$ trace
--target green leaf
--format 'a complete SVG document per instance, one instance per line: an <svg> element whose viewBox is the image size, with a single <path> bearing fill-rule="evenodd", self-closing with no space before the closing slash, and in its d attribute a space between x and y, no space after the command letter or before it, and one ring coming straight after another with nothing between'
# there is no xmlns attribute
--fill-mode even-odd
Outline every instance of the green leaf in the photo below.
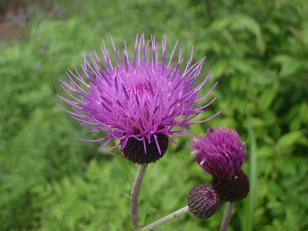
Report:
<svg viewBox="0 0 308 231"><path fill-rule="evenodd" d="M248 127L249 145L250 149L249 150L249 160L250 158L249 166L250 172L249 170L250 191L244 205L244 212L242 218L242 230L247 231L251 231L253 230L255 207L256 207L257 189L257 157L256 153L257 153L256 149L257 149L255 134L252 125L252 120L250 116L248 119Z"/></svg>
<svg viewBox="0 0 308 231"><path fill-rule="evenodd" d="M258 101L258 105L261 110L263 110L263 111L268 109L272 103L278 92L278 86L279 86L277 81L275 81L272 85L265 89L264 90L261 94Z"/></svg>
<svg viewBox="0 0 308 231"><path fill-rule="evenodd" d="M133 177L129 169L128 165L128 161L121 156L116 155L116 158L120 164L121 167L125 175L126 176L130 186L131 189L132 186L132 181Z"/></svg>
<svg viewBox="0 0 308 231"><path fill-rule="evenodd" d="M231 30L238 31L244 31L246 30L250 32L255 36L256 40L256 46L260 52L260 53L264 53L264 52L266 48L265 42L263 38L261 28L259 23L253 18L247 15L241 14L234 14L232 15L228 15L217 20L212 23L209 29L209 30L218 31L223 31L231 29Z"/></svg>
<svg viewBox="0 0 308 231"><path fill-rule="evenodd" d="M284 135L278 140L277 145L277 149L283 151L284 149L289 148L299 141L305 137L301 131L294 131L289 133L288 133Z"/></svg>
<svg viewBox="0 0 308 231"><path fill-rule="evenodd" d="M290 56L286 55L278 55L274 57L272 62L280 65L281 71L280 69L280 74L282 77L293 76L297 74L301 69L305 69L307 61L305 60L301 60L295 57Z"/></svg>

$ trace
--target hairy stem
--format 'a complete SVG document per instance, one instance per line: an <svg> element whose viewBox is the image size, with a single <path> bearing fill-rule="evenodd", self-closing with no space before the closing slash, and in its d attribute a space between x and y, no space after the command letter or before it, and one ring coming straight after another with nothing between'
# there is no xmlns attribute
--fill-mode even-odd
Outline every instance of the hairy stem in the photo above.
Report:
<svg viewBox="0 0 308 231"><path fill-rule="evenodd" d="M133 187L131 193L131 215L132 223L134 228L137 229L141 226L139 225L138 206L138 198L141 186L142 181L147 167L147 165L145 164L139 166L139 169L134 181Z"/></svg>
<svg viewBox="0 0 308 231"><path fill-rule="evenodd" d="M224 231L226 230L231 219L232 213L233 208L235 204L235 202L227 202L227 204L225 208L224 215L224 216L221 223L220 227L220 231Z"/></svg>
<svg viewBox="0 0 308 231"><path fill-rule="evenodd" d="M186 206L182 208L173 212L170 214L152 223L140 229L140 231L149 231L158 226L176 218L177 218L186 213L189 211L188 206Z"/></svg>

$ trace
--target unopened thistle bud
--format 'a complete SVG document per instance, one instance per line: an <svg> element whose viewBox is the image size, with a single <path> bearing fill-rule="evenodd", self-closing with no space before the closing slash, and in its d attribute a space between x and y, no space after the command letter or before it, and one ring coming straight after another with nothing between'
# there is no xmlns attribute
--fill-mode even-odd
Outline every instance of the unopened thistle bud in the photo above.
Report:
<svg viewBox="0 0 308 231"><path fill-rule="evenodd" d="M191 213L195 216L199 218L204 219L209 217L213 215L217 209L220 203L220 200L218 195L214 189L210 186L202 185L197 185L192 188L188 194L187 200L187 204Z"/></svg>

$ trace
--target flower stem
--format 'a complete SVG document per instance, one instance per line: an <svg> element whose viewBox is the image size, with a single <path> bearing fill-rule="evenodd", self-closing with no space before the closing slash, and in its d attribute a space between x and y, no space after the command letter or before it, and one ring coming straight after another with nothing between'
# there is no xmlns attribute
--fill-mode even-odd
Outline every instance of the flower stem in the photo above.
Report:
<svg viewBox="0 0 308 231"><path fill-rule="evenodd" d="M141 186L142 181L145 174L145 173L147 166L148 165L144 164L139 166L139 169L134 181L133 187L131 193L131 215L132 223L134 228L137 229L141 226L139 224L138 207L138 198Z"/></svg>
<svg viewBox="0 0 308 231"><path fill-rule="evenodd" d="M186 206L182 208L173 212L170 214L152 223L140 229L140 231L149 231L156 227L169 221L179 217L184 214L188 212L189 210L188 206Z"/></svg>
<svg viewBox="0 0 308 231"><path fill-rule="evenodd" d="M221 223L220 227L220 231L224 231L226 230L231 219L232 213L233 208L235 204L235 202L227 202L227 204L225 208L224 215L224 216Z"/></svg>

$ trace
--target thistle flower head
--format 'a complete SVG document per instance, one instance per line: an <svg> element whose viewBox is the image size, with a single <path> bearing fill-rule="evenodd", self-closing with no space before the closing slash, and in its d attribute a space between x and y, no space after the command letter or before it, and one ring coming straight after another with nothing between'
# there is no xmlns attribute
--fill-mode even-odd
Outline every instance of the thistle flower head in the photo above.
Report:
<svg viewBox="0 0 308 231"><path fill-rule="evenodd" d="M220 177L231 176L235 174L240 170L243 163L245 159L246 153L245 145L241 143L238 133L234 130L223 128L216 128L211 130L201 139L197 139L192 142L192 146L196 154L196 159L199 164L209 173L214 176Z"/></svg>
<svg viewBox="0 0 308 231"><path fill-rule="evenodd" d="M246 156L246 150L245 145L241 143L238 133L236 131L223 128L216 128L210 130L204 137L203 139L193 141L193 147L195 151L197 162L209 173L213 176L213 186L222 200L227 201L236 201L246 197L249 191L249 182L247 177L241 168Z"/></svg>
<svg viewBox="0 0 308 231"><path fill-rule="evenodd" d="M102 132L101 137L94 141L104 141L103 150L110 141L117 140L126 157L137 163L153 162L161 157L166 150L170 136L178 136L183 134L187 126L193 123L191 120L212 103L215 99L203 106L195 105L204 98L198 97L198 93L207 82L211 75L206 76L199 85L195 86L196 80L200 74L204 58L193 64L193 50L187 62L183 67L182 49L178 53L178 57L174 61L177 51L177 42L167 58L167 47L165 38L159 48L154 36L149 41L145 41L144 34L136 38L134 53L130 59L125 42L122 54L113 44L113 56L103 45L102 50L103 60L98 56L96 52L90 53L90 57L84 57L84 62L81 66L84 77L77 71L67 71L68 79L60 82L68 97L59 97L71 107L65 109L73 118L79 121L82 126L91 126L90 132ZM148 152L152 157L143 158ZM175 131L175 126L184 128ZM198 123L204 122L215 116L214 115L207 119Z"/></svg>

